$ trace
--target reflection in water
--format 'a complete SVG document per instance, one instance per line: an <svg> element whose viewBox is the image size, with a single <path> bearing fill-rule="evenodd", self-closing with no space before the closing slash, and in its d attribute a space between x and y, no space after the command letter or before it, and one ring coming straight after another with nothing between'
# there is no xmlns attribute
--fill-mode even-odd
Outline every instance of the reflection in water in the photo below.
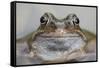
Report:
<svg viewBox="0 0 100 68"><path fill-rule="evenodd" d="M73 52L67 56L67 59L69 60L63 61L67 63L69 62L73 62L88 61L96 61L96 36L92 33L88 31L84 30L83 32L84 32L88 40L88 42L85 48L84 48L86 52L86 53L87 54L81 55L81 53L77 51ZM25 41L21 42L19 42L18 39L16 44L17 48L16 51L17 49L17 65L21 65L36 64L41 64L45 63L43 60L38 57L33 57L35 58L31 57L30 58L28 47L26 42ZM58 50L64 51L61 49L68 50L66 48L60 47L62 48L58 47L57 46ZM57 47L53 48L51 45L49 48L50 49L54 49L55 50L56 48ZM63 43L57 42L61 45L62 45L66 42ZM51 54L49 52L46 54ZM52 44L56 43L54 42L55 43L50 43ZM54 62L53 62L51 63L56 63ZM64 47L66 47L65 45Z"/></svg>

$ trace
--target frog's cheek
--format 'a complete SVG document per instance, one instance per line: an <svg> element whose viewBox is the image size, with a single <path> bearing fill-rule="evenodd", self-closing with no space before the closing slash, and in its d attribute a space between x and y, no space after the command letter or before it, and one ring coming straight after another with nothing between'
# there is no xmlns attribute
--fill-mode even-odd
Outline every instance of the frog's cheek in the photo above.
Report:
<svg viewBox="0 0 100 68"><path fill-rule="evenodd" d="M66 21L68 22L64 22L65 26L65 28L67 28L71 25L70 22Z"/></svg>

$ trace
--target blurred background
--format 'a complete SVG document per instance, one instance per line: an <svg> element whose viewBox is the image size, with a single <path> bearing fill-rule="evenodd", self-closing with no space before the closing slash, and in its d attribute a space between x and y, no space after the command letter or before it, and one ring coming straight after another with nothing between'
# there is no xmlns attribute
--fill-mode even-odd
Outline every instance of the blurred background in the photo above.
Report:
<svg viewBox="0 0 100 68"><path fill-rule="evenodd" d="M80 27L83 29L89 30L91 32L95 34L96 34L96 8L90 7L85 7L69 6L54 5L50 5L36 4L31 4L21 3L17 3L16 14L17 14L16 17L17 15L16 20L16 29L17 29L16 33L17 33L16 35L17 39L20 38L24 37L24 36L29 34L30 33L34 31L39 27L40 23L40 18L45 12L49 12L53 14L55 17L59 19L64 18L69 14L72 13L74 13L79 17L80 21Z"/></svg>

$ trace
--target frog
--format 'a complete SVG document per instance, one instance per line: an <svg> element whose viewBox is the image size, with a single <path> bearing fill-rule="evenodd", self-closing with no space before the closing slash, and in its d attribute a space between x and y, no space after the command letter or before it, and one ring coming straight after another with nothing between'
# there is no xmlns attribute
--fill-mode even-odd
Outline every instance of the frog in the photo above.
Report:
<svg viewBox="0 0 100 68"><path fill-rule="evenodd" d="M72 60L72 57L71 59L69 58L73 56L73 59L75 59L74 54L77 55L78 55L77 57L86 53L84 48L86 47L88 41L86 36L84 32L81 28L79 24L80 24L80 21L76 14L72 13L68 14L65 18L61 19L57 19L52 13L47 12L43 14L40 18L40 25L35 32L32 32L30 36L29 35L26 41L28 45L29 55L34 58L35 57L36 57L40 58L43 62L44 63L55 63L64 62ZM76 54L75 53L76 51ZM72 56L69 56L70 55Z"/></svg>

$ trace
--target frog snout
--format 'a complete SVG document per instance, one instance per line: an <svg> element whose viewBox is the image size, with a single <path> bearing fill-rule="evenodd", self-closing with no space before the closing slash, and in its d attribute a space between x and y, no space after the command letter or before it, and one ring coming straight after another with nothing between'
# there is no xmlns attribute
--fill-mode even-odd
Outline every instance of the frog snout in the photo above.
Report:
<svg viewBox="0 0 100 68"><path fill-rule="evenodd" d="M64 22L56 22L55 24L57 28L56 30L55 30L57 34L61 34L65 33L65 29L66 25L65 26Z"/></svg>
<svg viewBox="0 0 100 68"><path fill-rule="evenodd" d="M64 29L59 28L55 30L58 32L64 32Z"/></svg>
<svg viewBox="0 0 100 68"><path fill-rule="evenodd" d="M55 27L62 29L66 28L65 27L65 26L64 22L58 22L54 24L57 26Z"/></svg>
<svg viewBox="0 0 100 68"><path fill-rule="evenodd" d="M62 35L62 34L66 33L64 29L60 28L59 28L55 30L56 34L58 34Z"/></svg>

